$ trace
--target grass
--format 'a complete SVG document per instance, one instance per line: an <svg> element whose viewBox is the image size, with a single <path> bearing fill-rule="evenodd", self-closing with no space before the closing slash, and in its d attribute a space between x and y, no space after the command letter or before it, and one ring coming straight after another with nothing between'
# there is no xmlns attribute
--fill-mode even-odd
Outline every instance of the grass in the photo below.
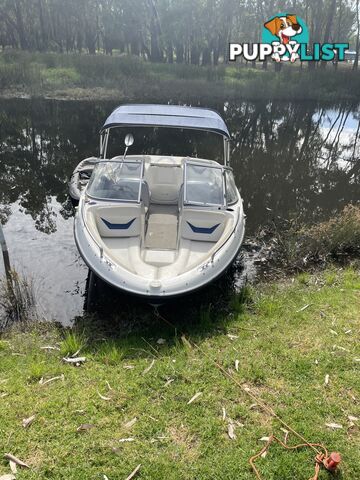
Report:
<svg viewBox="0 0 360 480"><path fill-rule="evenodd" d="M332 268L322 273L302 275L289 280L246 289L233 299L228 309L202 308L198 323L184 321L187 338L196 342L206 352L205 356L175 335L173 329L153 317L120 334L113 329L111 336L95 319L90 318L79 327L64 333L54 327L38 325L28 332L12 330L0 338L0 474L9 473L9 467L1 455L10 452L28 463L32 468L18 472L17 479L24 480L44 478L58 480L119 479L124 479L141 463L138 479L196 480L250 480L255 478L249 468L248 459L262 447L261 437L274 433L283 438L279 423L264 412L235 385L224 377L214 366L211 358L234 370L235 359L239 361L238 380L269 404L286 421L311 441L325 443L330 450L340 451L343 455L342 474L336 478L353 480L360 478L359 437L359 421L351 426L348 416L359 416L359 356L360 271L351 268L339 269ZM307 479L313 474L313 451L286 452L274 445L267 457L258 461L258 467L266 480ZM81 367L75 367L62 363L62 354L79 350L88 359ZM235 423L236 440L230 440L227 434L229 418ZM35 422L25 430L21 424L23 419L36 414ZM326 423L340 423L343 428L333 431ZM77 433L81 424L89 424L94 427ZM198 392L203 392L190 406L187 402ZM38 381L61 377L43 386ZM327 473L321 472L320 480L330 478ZM328 373L330 377L328 386L323 383ZM40 348L50 345L57 349L47 350ZM134 438L132 442L119 442L125 438ZM289 444L297 440L290 434ZM223 420L223 407L228 417Z"/></svg>
<svg viewBox="0 0 360 480"><path fill-rule="evenodd" d="M266 71L259 66L255 69L245 65L208 67L178 64L156 64L143 61L137 57L119 56L42 53L9 50L0 54L0 89L2 96L17 96L22 95L70 99L81 99L85 98L98 99L106 98L117 99L126 98L131 101L147 99L153 101L173 100L196 103L202 98L216 99L225 101L236 98L254 100L260 99L309 100L358 100L360 92L360 75L344 64L335 71L332 67L310 71L305 67L301 69L294 65L284 65L282 71L275 74L273 65Z"/></svg>
<svg viewBox="0 0 360 480"><path fill-rule="evenodd" d="M325 266L334 262L334 260L343 262L360 257L360 204L356 204L349 204L341 211L334 215L328 220L311 225L305 225L296 219L275 224L269 226L269 238L265 239L267 244L272 243L272 247L268 265L281 266L281 276L285 271L292 272L307 270L312 266ZM301 278L302 283L307 284L308 273L304 271Z"/></svg>

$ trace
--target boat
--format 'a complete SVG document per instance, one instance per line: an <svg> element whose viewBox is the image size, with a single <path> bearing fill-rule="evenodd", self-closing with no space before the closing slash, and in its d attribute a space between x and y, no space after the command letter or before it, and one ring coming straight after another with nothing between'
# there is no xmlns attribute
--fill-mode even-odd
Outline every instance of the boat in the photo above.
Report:
<svg viewBox="0 0 360 480"><path fill-rule="evenodd" d="M91 271L98 277L115 288L144 298L153 303L193 292L205 286L223 274L236 258L244 238L245 218L242 199L236 186L230 163L230 134L224 121L217 112L204 108L168 105L122 105L114 110L107 119L100 132L100 158L92 157L80 163L75 170L70 183L70 193L77 204L74 224L74 236L79 253ZM156 129L180 128L180 135L189 130L220 136L221 144L221 160L174 155L130 154L136 143L136 132L138 128L149 127ZM117 128L126 129L124 152L109 158L109 140Z"/></svg>

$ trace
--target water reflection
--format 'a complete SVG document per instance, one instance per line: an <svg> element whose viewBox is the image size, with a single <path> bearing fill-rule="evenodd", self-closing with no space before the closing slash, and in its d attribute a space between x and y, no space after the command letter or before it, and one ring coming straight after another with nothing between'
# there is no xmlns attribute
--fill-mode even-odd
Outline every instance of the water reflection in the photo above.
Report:
<svg viewBox="0 0 360 480"><path fill-rule="evenodd" d="M270 211L286 219L295 215L309 221L325 216L351 201L359 200L359 147L358 143L359 127L359 117L356 105L343 105L337 109L331 109L311 103L266 103L261 102L254 104L228 105L226 115L230 129L234 134L234 143L232 151L237 177L248 206L248 216L252 230L268 220ZM346 157L343 152L352 152ZM332 136L333 131L337 132Z"/></svg>
<svg viewBox="0 0 360 480"><path fill-rule="evenodd" d="M70 102L35 100L1 100L0 116L0 220L5 226L11 256L15 262L43 282L44 309L62 320L82 310L83 300L71 294L85 289L87 270L79 259L72 237L72 210L67 197L67 181L75 165L84 158L98 153L98 130L110 111L116 106L114 102ZM232 149L232 165L243 196L248 217L248 235L275 216L289 218L295 215L310 221L327 216L347 203L360 199L360 140L360 116L358 105L343 103L339 105L321 105L311 102L240 102L233 103L206 105L222 113L233 135ZM159 140L167 153L195 153L199 156L217 158L220 154L218 138L211 143L207 137L187 138L186 145L182 144L178 132L172 131L164 135L158 132L143 131L137 134L134 149L160 153L154 147ZM121 145L119 153L123 153L123 143L120 137L114 146ZM44 287L48 280L52 282L51 287Z"/></svg>

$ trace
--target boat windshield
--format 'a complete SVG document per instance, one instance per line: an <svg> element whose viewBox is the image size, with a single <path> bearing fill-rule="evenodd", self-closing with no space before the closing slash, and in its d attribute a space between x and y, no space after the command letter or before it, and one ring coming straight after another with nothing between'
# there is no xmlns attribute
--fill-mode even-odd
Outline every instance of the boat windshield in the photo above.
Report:
<svg viewBox="0 0 360 480"><path fill-rule="evenodd" d="M87 188L87 193L92 197L100 199L110 199L129 202L140 202L141 183L143 172L143 162L117 161L103 161L96 164Z"/></svg>
<svg viewBox="0 0 360 480"><path fill-rule="evenodd" d="M207 165L199 164L186 163L185 185L184 192L184 204L190 204L212 206L224 206L224 192L223 169L220 167L215 167Z"/></svg>

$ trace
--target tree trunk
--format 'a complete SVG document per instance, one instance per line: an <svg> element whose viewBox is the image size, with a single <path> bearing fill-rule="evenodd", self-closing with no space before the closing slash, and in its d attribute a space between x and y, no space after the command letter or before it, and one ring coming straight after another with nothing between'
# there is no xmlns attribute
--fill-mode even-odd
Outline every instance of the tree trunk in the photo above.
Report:
<svg viewBox="0 0 360 480"><path fill-rule="evenodd" d="M169 41L167 47L167 60L169 64L173 64L174 62L174 51L173 46L171 41Z"/></svg>
<svg viewBox="0 0 360 480"><path fill-rule="evenodd" d="M180 63L180 64L184 63L184 45L180 43L176 45L176 63Z"/></svg>
<svg viewBox="0 0 360 480"><path fill-rule="evenodd" d="M207 47L203 50L202 59L202 65L207 66L207 65L211 65L211 51L209 47Z"/></svg>
<svg viewBox="0 0 360 480"><path fill-rule="evenodd" d="M39 49L43 51L47 49L48 45L48 41L45 27L43 11L43 0L38 0L39 21L40 24L41 44Z"/></svg>
<svg viewBox="0 0 360 480"><path fill-rule="evenodd" d="M29 48L29 44L26 36L23 18L22 14L23 12L23 8L21 4L20 5L20 0L15 0L14 5L16 19L17 29L18 34L19 38L20 48L25 50Z"/></svg>
<svg viewBox="0 0 360 480"><path fill-rule="evenodd" d="M193 45L191 49L191 64L194 65L199 65L200 63L200 49L196 46L198 45Z"/></svg>
<svg viewBox="0 0 360 480"><path fill-rule="evenodd" d="M356 2L356 7L357 27L356 46L356 53L353 66L353 70L357 70L358 68L359 62L359 58L360 38L360 18L359 5L360 1L358 0Z"/></svg>
<svg viewBox="0 0 360 480"><path fill-rule="evenodd" d="M161 50L160 45L160 40L161 30L159 18L155 2L155 0L148 0L148 4L150 9L151 14L150 27L150 35L151 39L150 43L151 45L150 49L151 55L151 61L156 62L161 62L163 59Z"/></svg>
<svg viewBox="0 0 360 480"><path fill-rule="evenodd" d="M326 25L323 42L325 43L329 43L331 31L332 26L334 17L335 17L336 11L336 0L331 0L329 7ZM321 64L321 68L326 68L327 64L327 62L322 60Z"/></svg>

